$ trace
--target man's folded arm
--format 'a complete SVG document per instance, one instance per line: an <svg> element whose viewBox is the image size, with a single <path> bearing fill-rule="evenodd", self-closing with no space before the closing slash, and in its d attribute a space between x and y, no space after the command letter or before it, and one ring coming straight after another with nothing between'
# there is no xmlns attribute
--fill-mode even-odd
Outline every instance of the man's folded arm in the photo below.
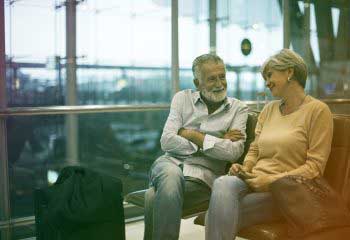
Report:
<svg viewBox="0 0 350 240"><path fill-rule="evenodd" d="M208 134L206 134L203 143L203 153L207 156L220 160L234 162L243 154L244 150L244 145L246 137L246 124L248 116L248 108L244 105L242 105L236 114L231 125L230 129L236 129L240 130L244 137L243 139L236 141L232 141L228 139L219 138Z"/></svg>
<svg viewBox="0 0 350 240"><path fill-rule="evenodd" d="M239 140L234 142L230 141L232 140L219 138L207 134L204 141L203 146L203 154L212 158L225 161L234 162L243 154L244 150L244 144L245 140Z"/></svg>
<svg viewBox="0 0 350 240"><path fill-rule="evenodd" d="M198 151L198 146L190 141L183 137L178 135L179 130L180 130L183 124L182 113L182 107L184 103L185 95L184 97L184 92L178 92L174 97L171 104L170 111L169 115L165 124L162 135L160 141L162 150L166 152L178 155L190 155Z"/></svg>

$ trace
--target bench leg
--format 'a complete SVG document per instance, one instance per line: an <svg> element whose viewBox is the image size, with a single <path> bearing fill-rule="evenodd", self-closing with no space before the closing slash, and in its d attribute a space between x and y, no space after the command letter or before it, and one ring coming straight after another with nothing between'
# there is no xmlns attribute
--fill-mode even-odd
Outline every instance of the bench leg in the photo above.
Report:
<svg viewBox="0 0 350 240"><path fill-rule="evenodd" d="M154 203L153 205L154 200L155 192L153 187L147 190L145 194L145 203L144 214L145 218L144 235L144 239L146 240L150 240L152 239L153 225L153 209Z"/></svg>

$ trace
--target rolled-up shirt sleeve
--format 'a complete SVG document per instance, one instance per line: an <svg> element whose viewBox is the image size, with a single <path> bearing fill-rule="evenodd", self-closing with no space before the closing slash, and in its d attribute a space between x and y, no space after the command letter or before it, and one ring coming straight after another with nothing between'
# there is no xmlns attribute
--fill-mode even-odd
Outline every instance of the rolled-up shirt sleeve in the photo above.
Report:
<svg viewBox="0 0 350 240"><path fill-rule="evenodd" d="M190 155L198 151L198 146L190 141L178 135L179 129L183 126L182 109L185 103L184 102L185 97L183 92L178 92L173 98L170 109L170 112L164 127L160 142L161 142L161 147L163 151L174 154L179 155Z"/></svg>
<svg viewBox="0 0 350 240"><path fill-rule="evenodd" d="M244 150L244 144L246 137L246 124L248 116L248 107L242 104L237 111L235 116L231 124L230 129L237 129L241 131L244 135L244 139L237 141L233 142L230 140L217 137L207 134L205 136L203 144L203 153L207 156L220 160L234 162L243 154Z"/></svg>

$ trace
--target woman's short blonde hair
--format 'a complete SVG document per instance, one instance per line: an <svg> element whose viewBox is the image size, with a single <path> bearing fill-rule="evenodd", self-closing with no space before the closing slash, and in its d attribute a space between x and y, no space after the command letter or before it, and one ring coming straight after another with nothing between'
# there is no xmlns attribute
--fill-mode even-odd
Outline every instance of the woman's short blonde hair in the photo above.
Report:
<svg viewBox="0 0 350 240"><path fill-rule="evenodd" d="M283 49L276 54L268 58L262 66L261 68L261 72L264 79L266 80L266 75L267 73L270 69L280 71L284 71L291 68L294 69L294 73L292 77L291 78L292 80L296 80L304 89L305 87L307 76L307 67L305 62L301 56L293 51L289 49Z"/></svg>

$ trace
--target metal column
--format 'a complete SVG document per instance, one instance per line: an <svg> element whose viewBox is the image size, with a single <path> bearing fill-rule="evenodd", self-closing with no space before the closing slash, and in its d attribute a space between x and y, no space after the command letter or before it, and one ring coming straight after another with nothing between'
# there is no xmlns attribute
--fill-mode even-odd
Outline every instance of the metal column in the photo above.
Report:
<svg viewBox="0 0 350 240"><path fill-rule="evenodd" d="M283 12L282 10L283 16L283 48L289 48L290 44L290 32L291 34L290 27L290 9L289 0L283 0Z"/></svg>
<svg viewBox="0 0 350 240"><path fill-rule="evenodd" d="M66 105L77 105L77 94L76 71L76 10L77 0L67 0L66 3ZM66 147L67 153L66 160L69 165L74 165L78 163L78 120L76 115L72 114L66 116Z"/></svg>
<svg viewBox="0 0 350 240"><path fill-rule="evenodd" d="M305 39L304 43L305 59L307 63L307 64L312 65L310 64L311 60L311 50L312 50L310 46L310 2L309 0L305 0L304 3L304 35Z"/></svg>
<svg viewBox="0 0 350 240"><path fill-rule="evenodd" d="M209 0L209 31L210 37L209 35L210 43L210 53L216 54L216 33L217 15L216 11L217 7L217 1L215 0Z"/></svg>
<svg viewBox="0 0 350 240"><path fill-rule="evenodd" d="M178 36L178 0L172 0L171 11L171 71L172 91L172 96L174 96L176 92L180 91L179 80L179 57Z"/></svg>
<svg viewBox="0 0 350 240"><path fill-rule="evenodd" d="M0 221L9 221L11 216L10 215L11 211L10 210L9 185L8 162L7 146L6 129L6 118L2 117L0 120ZM4 109L7 105L6 92L6 75L5 52L5 27L4 4L4 0L0 0L0 109ZM0 239L5 240L11 239L9 227L1 230Z"/></svg>
<svg viewBox="0 0 350 240"><path fill-rule="evenodd" d="M312 73L316 72L315 71L316 65L311 63L313 58L311 54L312 54L311 44L310 39L310 15L311 7L310 2L309 0L305 0L304 3L304 30L303 28L305 38L304 45L305 56L304 57L307 64L308 64L309 77L310 88L312 92L315 88L314 87L315 77ZM309 92L313 94L315 93L311 92Z"/></svg>
<svg viewBox="0 0 350 240"><path fill-rule="evenodd" d="M334 55L334 38L333 27L332 10L332 6L331 2L325 2L314 2L315 13L315 17L317 30L317 38L319 47L318 47L320 55L320 62L322 68L322 63L332 60Z"/></svg>
<svg viewBox="0 0 350 240"><path fill-rule="evenodd" d="M234 96L238 99L242 98L241 97L241 90L240 86L241 76L241 70L236 70L237 77L236 88L236 96Z"/></svg>
<svg viewBox="0 0 350 240"><path fill-rule="evenodd" d="M350 3L347 3L344 7L340 7L339 20L338 27L337 36L335 40L334 55L334 59L337 61L348 61L350 58L349 42L350 38L350 20L349 22L350 16Z"/></svg>

